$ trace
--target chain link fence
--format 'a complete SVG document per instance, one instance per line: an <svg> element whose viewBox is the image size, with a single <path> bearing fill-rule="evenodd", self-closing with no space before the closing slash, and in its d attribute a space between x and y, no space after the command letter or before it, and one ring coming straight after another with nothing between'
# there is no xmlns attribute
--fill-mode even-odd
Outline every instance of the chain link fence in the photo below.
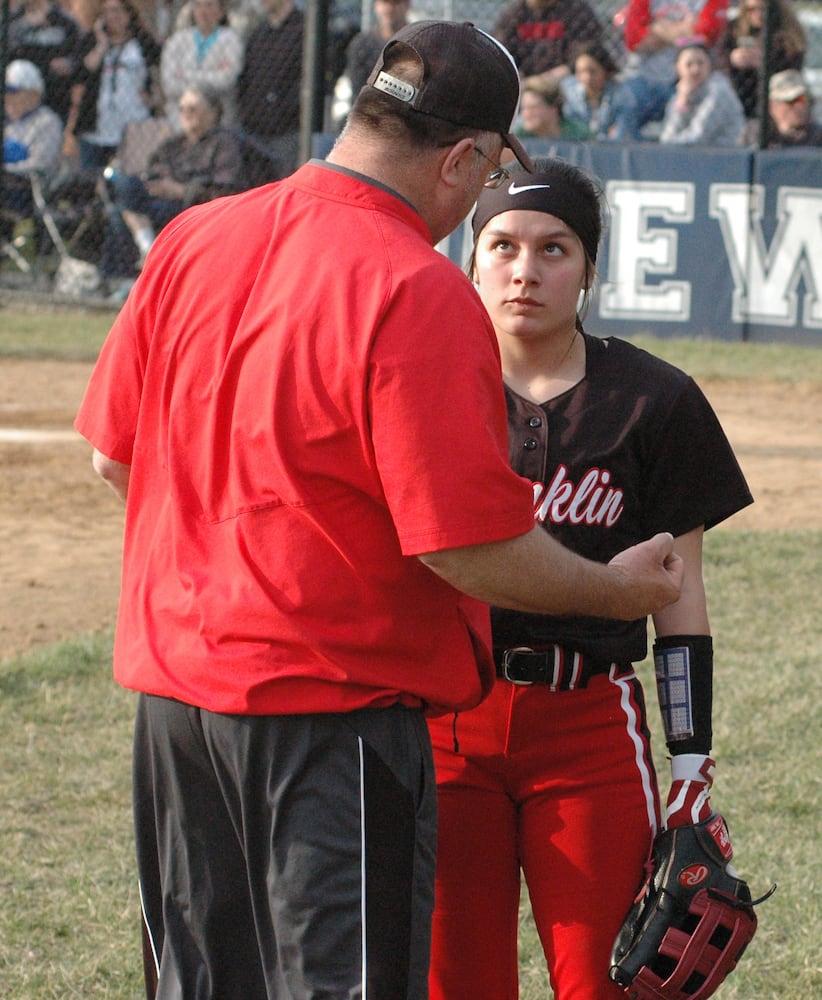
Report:
<svg viewBox="0 0 822 1000"><path fill-rule="evenodd" d="M512 51L527 85L517 130L522 136L570 138L582 141L665 141L662 118L676 81L676 45L642 55L647 4L617 0L516 0L321 0L296 4L283 0L184 0L74 0L75 31L65 10L46 0L27 0L12 8L3 22L6 57L6 121L0 233L0 286L35 284L64 295L124 298L158 229L187 206L285 176L307 157L306 136L337 133L384 40L402 21L428 18L469 20L503 40ZM819 3L795 6L788 0L744 0L724 18L714 4L683 0L666 7L707 42L716 69L747 127L742 141L755 146L768 142L762 126L766 76L786 69L801 72L810 52L822 47ZM45 27L27 14L28 6L41 4L48 13ZM19 64L34 65L42 85L32 86ZM30 155L48 132L51 144L38 161ZM33 113L41 123L36 135L25 131ZM35 90L34 108L21 102L21 94Z"/></svg>

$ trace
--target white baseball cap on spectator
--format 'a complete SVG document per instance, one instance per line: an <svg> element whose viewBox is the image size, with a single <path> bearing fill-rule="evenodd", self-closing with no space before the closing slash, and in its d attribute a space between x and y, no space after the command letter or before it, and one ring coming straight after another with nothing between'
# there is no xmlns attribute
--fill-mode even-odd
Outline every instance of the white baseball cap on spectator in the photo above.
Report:
<svg viewBox="0 0 822 1000"><path fill-rule="evenodd" d="M793 68L774 74L769 81L769 100L789 103L804 95L808 95L808 87L801 73Z"/></svg>
<svg viewBox="0 0 822 1000"><path fill-rule="evenodd" d="M40 71L36 65L28 60L17 59L12 61L7 65L5 78L6 90L12 92L26 90L36 91L42 95L44 88L44 82Z"/></svg>

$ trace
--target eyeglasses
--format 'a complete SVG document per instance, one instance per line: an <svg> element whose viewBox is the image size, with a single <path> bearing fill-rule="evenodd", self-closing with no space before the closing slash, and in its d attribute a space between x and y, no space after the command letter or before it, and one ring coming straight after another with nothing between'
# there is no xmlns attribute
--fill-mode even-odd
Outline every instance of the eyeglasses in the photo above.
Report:
<svg viewBox="0 0 822 1000"><path fill-rule="evenodd" d="M510 178L509 172L503 167L497 164L481 149L475 145L473 150L480 155L491 164L494 169L489 173L484 184L484 188L497 189Z"/></svg>

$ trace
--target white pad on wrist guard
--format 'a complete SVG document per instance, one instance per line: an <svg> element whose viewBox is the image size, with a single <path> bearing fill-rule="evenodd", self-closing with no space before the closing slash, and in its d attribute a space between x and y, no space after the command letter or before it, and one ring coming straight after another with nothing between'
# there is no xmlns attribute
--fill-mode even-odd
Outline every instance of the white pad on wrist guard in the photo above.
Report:
<svg viewBox="0 0 822 1000"><path fill-rule="evenodd" d="M684 645L662 649L654 648L654 661L657 690L666 742L670 743L691 738L694 734L690 662L690 648Z"/></svg>

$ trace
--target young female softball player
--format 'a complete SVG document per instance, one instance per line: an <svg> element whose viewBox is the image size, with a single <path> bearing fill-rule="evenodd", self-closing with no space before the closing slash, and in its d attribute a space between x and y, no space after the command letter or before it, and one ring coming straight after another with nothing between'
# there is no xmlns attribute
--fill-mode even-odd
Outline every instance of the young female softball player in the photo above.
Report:
<svg viewBox="0 0 822 1000"><path fill-rule="evenodd" d="M673 764L665 821L669 825L699 822L711 814L712 643L702 572L702 533L752 502L746 482L711 406L690 376L623 340L586 335L580 317L593 286L601 227L601 191L583 171L560 160L537 160L535 175L513 170L496 188L482 190L473 219L474 249L469 269L496 329L506 386L511 466L533 483L535 516L544 529L587 558L607 562L617 551L658 531L670 531L686 568L681 600L653 617L655 659L664 733ZM513 1000L518 994L517 921L521 874L525 877L556 1000L600 1000L625 994L607 978L612 943L633 899L663 815L651 756L643 691L632 665L646 656L646 619L629 623L589 618L561 618L491 609L498 680L489 698L473 711L431 720L439 793L439 839L430 1000Z"/></svg>

